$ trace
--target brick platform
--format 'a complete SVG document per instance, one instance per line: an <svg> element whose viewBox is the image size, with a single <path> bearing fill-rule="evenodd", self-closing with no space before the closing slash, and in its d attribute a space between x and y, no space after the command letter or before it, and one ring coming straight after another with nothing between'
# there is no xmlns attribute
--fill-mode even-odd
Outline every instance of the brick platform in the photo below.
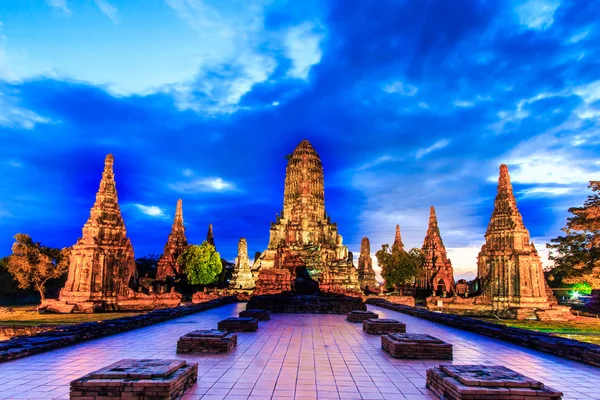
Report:
<svg viewBox="0 0 600 400"><path fill-rule="evenodd" d="M347 314L347 320L350 322L362 322L367 319L378 319L379 315L373 312L369 311L353 310Z"/></svg>
<svg viewBox="0 0 600 400"><path fill-rule="evenodd" d="M217 330L197 330L188 333L180 338L177 343L177 353L229 353L233 348L237 346L237 334L225 332Z"/></svg>
<svg viewBox="0 0 600 400"><path fill-rule="evenodd" d="M545 386L540 382L527 377L514 371L502 366L476 365L440 365L439 368L427 369L426 386L441 398L452 400L549 400L562 400L562 393Z"/></svg>
<svg viewBox="0 0 600 400"><path fill-rule="evenodd" d="M372 334L402 333L406 333L406 325L396 320L390 319L367 319L363 321L363 331Z"/></svg>
<svg viewBox="0 0 600 400"><path fill-rule="evenodd" d="M218 322L218 328L220 331L237 332L252 332L258 330L258 319L254 318L234 318L232 317Z"/></svg>
<svg viewBox="0 0 600 400"><path fill-rule="evenodd" d="M426 334L406 334L391 333L393 334L383 335L381 339L381 347L394 358L411 359L437 359L452 360L453 356L453 349L452 345Z"/></svg>
<svg viewBox="0 0 600 400"><path fill-rule="evenodd" d="M70 400L98 400L119 399L128 400L139 399L168 400L181 398L186 390L196 383L198 372L198 363L187 364L185 360L156 360L148 359L138 360L124 359L104 368L98 370L71 382L70 387Z"/></svg>
<svg viewBox="0 0 600 400"><path fill-rule="evenodd" d="M259 309L246 309L246 310L239 313L239 317L244 318L256 318L260 321L266 321L270 320L270 317L271 313L269 310Z"/></svg>

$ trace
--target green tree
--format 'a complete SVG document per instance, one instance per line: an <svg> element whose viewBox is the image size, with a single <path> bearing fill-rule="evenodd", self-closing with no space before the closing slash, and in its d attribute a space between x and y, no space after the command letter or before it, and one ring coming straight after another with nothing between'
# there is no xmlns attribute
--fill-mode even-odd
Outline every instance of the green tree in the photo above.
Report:
<svg viewBox="0 0 600 400"><path fill-rule="evenodd" d="M221 257L213 245L206 241L199 245L191 245L183 254L179 256L178 261L186 272L188 283L195 285L208 285L217 281L222 270Z"/></svg>
<svg viewBox="0 0 600 400"><path fill-rule="evenodd" d="M554 263L554 267L551 273L555 279L560 279L565 284L574 284L586 282L596 289L600 288L600 181L591 181L589 187L593 192L584 203L582 207L573 207L568 210L573 216L567 218L566 226L562 230L566 235L551 239L551 244L546 244L550 252L549 257Z"/></svg>
<svg viewBox="0 0 600 400"><path fill-rule="evenodd" d="M376 252L376 257L378 261L378 265L382 268L382 276L385 280L385 284L388 289L398 286L413 282L418 270L424 264L424 257L419 248L413 248L407 252L397 247L384 244L380 250Z"/></svg>
<svg viewBox="0 0 600 400"><path fill-rule="evenodd" d="M12 254L9 258L6 267L18 283L20 288L24 289L35 288L39 293L42 300L45 300L45 286L48 280L61 277L68 269L69 261L70 249L67 248L59 249L43 246L38 242L34 242L29 235L20 233L14 236L15 242L12 247Z"/></svg>

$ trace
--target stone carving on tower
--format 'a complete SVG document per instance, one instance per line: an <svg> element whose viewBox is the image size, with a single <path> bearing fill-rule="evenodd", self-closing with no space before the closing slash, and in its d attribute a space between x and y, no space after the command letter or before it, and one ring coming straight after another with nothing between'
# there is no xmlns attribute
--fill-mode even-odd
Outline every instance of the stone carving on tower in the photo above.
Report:
<svg viewBox="0 0 600 400"><path fill-rule="evenodd" d="M478 277L481 284L483 296L491 299L494 310L500 310L517 307L536 308L545 308L549 306L542 263L534 245L530 240L530 235L524 224L514 196L507 165L502 164L500 168L497 194L494 204L494 209L485 236L486 240L478 256Z"/></svg>
<svg viewBox="0 0 600 400"><path fill-rule="evenodd" d="M119 295L128 295L130 291L129 286L134 278L136 267L132 245L126 234L125 225L119 207L113 169L114 157L110 154L105 157L104 169L94 205L91 209L89 218L82 229L82 236L72 247L68 276L66 283L59 296L59 300L70 304L79 303L101 303L103 307L110 307L115 304ZM89 306L97 308L97 304Z"/></svg>
<svg viewBox="0 0 600 400"><path fill-rule="evenodd" d="M256 286L253 278L248 255L248 248L246 238L240 238L238 245L238 253L233 272L232 277L229 283L229 289L252 289Z"/></svg>
<svg viewBox="0 0 600 400"><path fill-rule="evenodd" d="M364 237L361 242L361 246L360 255L358 261L358 277L361 290L371 292L380 292L380 286L375 277L375 273L373 269L370 247L370 242L368 238Z"/></svg>
<svg viewBox="0 0 600 400"><path fill-rule="evenodd" d="M443 296L454 292L454 281L452 264L449 258L442 240L434 207L431 205L429 220L428 229L421 249L425 259L425 261L416 279L416 288L436 292L434 293Z"/></svg>
<svg viewBox="0 0 600 400"><path fill-rule="evenodd" d="M289 270L291 279L295 279L298 273L305 268L312 279L318 282L321 291L355 291L359 289L357 270L348 256L348 249L342 242L342 237L338 232L337 225L331 222L325 211L324 194L324 175L321 160L310 143L304 139L289 157L286 170L283 211L271 225L268 247L254 263L253 268L255 275L272 268Z"/></svg>
<svg viewBox="0 0 600 400"><path fill-rule="evenodd" d="M169 276L174 277L183 273L181 266L177 260L180 255L188 248L188 244L185 233L183 221L182 201L180 198L177 203L175 215L171 233L169 235L162 254L158 262L157 269L157 280L163 280Z"/></svg>

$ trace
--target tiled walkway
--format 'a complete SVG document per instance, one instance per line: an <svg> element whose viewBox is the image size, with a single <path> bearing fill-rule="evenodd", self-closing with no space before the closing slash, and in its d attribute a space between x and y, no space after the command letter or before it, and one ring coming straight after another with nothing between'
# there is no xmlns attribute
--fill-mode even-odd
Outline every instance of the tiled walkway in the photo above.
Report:
<svg viewBox="0 0 600 400"><path fill-rule="evenodd" d="M380 337L362 333L361 324L349 324L342 315L305 315L275 314L268 322L261 322L258 332L238 334L238 346L234 352L221 356L203 356L187 355L180 357L199 364L199 381L187 394L185 399L407 399L431 399L435 398L425 387L425 370L440 363L394 360L380 349ZM9 362L0 364L0 399L68 399L69 381L123 358L181 358L175 354L176 341L181 335L196 329L216 328L218 320L235 315L245 308L245 304L233 304L144 328ZM368 306L382 317L398 319L406 323L408 332L428 333L454 344L454 364L479 363L504 365L564 392L564 399L600 399L600 369L588 366L471 333L454 329L385 309Z"/></svg>

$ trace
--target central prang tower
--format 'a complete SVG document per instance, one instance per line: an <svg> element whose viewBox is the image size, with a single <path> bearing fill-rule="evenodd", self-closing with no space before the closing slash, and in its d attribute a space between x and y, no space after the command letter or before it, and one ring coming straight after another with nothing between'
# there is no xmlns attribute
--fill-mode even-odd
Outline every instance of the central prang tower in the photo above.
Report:
<svg viewBox="0 0 600 400"><path fill-rule="evenodd" d="M258 275L257 288L260 293L265 291L261 284L272 281L265 276L261 279L260 273L272 268L289 271L292 280L306 268L311 278L319 283L320 291L354 291L359 288L357 271L354 267L346 246L342 244L342 236L338 234L337 225L331 222L325 211L324 192L324 173L320 157L308 141L304 139L288 158L285 181L283 213L271 224L269 244L267 248L256 261L253 267L254 273ZM281 273L277 276L285 277L287 273Z"/></svg>

